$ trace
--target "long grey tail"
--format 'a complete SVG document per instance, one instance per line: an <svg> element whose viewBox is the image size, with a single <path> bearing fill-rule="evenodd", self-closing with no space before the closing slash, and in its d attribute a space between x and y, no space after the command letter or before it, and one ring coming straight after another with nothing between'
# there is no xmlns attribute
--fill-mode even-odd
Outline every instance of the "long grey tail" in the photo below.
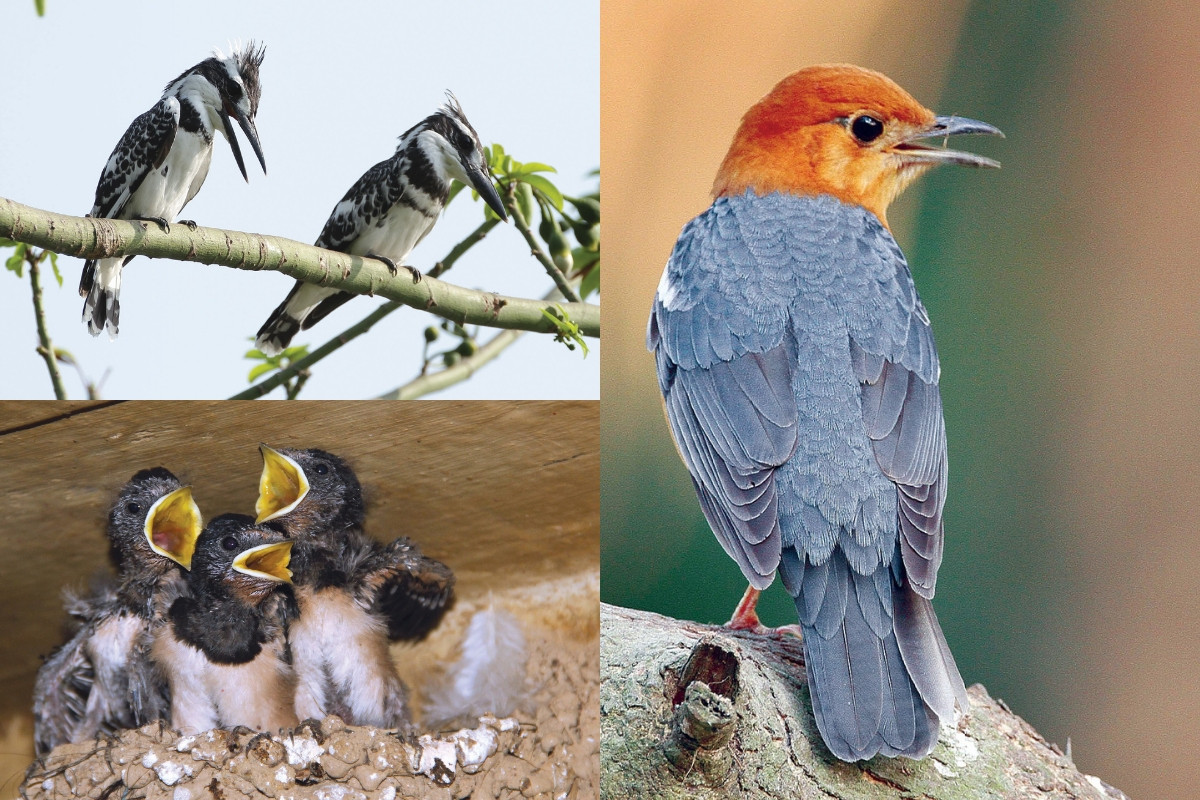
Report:
<svg viewBox="0 0 1200 800"><path fill-rule="evenodd" d="M842 549L836 546L830 558L821 564L799 563L794 550L786 550L780 570L795 601L803 632L807 675L817 726L832 754L845 761L865 760L879 754L921 759L934 748L940 721L952 721L956 702L966 707L966 693L928 600L915 594L903 577L898 552L894 564L883 564L871 575L855 573Z"/></svg>

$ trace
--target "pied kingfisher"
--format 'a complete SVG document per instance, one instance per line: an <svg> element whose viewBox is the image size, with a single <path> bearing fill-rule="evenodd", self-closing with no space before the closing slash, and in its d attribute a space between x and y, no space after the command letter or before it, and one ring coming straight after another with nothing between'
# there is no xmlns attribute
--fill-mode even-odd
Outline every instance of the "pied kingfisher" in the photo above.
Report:
<svg viewBox="0 0 1200 800"><path fill-rule="evenodd" d="M401 135L394 156L373 166L355 183L335 207L315 243L317 247L383 260L393 273L434 226L449 196L452 178L472 187L503 220L508 218L492 178L480 140L453 94L448 93L448 103ZM255 344L266 355L276 355L284 350L298 331L309 328L355 295L348 292L299 281L258 331ZM408 265L416 282L421 274Z"/></svg>
<svg viewBox="0 0 1200 800"><path fill-rule="evenodd" d="M169 225L201 188L210 166L215 129L220 131L228 141L243 177L249 181L240 148L229 118L232 114L249 140L265 174L265 162L255 124L260 94L259 71L266 49L251 43L226 57L219 52L191 68L167 85L159 103L133 121L108 159L99 182L91 217L153 221L169 231ZM86 298L82 317L93 337L106 327L112 339L118 334L121 270L133 256L86 261L78 290Z"/></svg>

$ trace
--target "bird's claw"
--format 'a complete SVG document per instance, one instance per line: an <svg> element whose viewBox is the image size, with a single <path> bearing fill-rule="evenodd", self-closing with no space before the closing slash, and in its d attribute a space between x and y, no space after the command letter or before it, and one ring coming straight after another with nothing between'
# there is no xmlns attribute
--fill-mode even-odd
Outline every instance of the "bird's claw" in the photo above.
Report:
<svg viewBox="0 0 1200 800"><path fill-rule="evenodd" d="M395 261L385 256L373 253L368 253L366 256L384 262L390 273L394 278L398 273L398 267Z"/></svg>
<svg viewBox="0 0 1200 800"><path fill-rule="evenodd" d="M423 277L421 271L409 265L405 265L407 269L409 269L412 274L412 280L414 284L420 283Z"/></svg>
<svg viewBox="0 0 1200 800"><path fill-rule="evenodd" d="M179 223L185 225L189 230L194 231L197 229L198 225L194 220L180 220Z"/></svg>
<svg viewBox="0 0 1200 800"><path fill-rule="evenodd" d="M162 217L144 216L139 216L134 218L137 221L143 222L144 227L148 223L152 222L158 225L164 233L170 234L170 225L168 221Z"/></svg>

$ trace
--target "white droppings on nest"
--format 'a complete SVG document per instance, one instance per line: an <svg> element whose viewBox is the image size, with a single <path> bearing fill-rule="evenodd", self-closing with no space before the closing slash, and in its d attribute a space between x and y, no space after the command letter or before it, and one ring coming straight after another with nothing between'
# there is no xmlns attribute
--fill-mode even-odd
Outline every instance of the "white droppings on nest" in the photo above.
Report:
<svg viewBox="0 0 1200 800"><path fill-rule="evenodd" d="M293 766L304 766L319 759L324 752L324 747L311 736L291 736L285 737L281 740L286 748L288 763Z"/></svg>
<svg viewBox="0 0 1200 800"><path fill-rule="evenodd" d="M457 762L457 748L454 742L434 738L428 735L422 735L418 741L420 752L417 773L426 775L436 783L447 785L452 782Z"/></svg>
<svg viewBox="0 0 1200 800"><path fill-rule="evenodd" d="M191 777L193 773L192 769L186 765L180 764L173 761L165 761L158 764L153 769L162 783L168 786L173 786L185 777Z"/></svg>
<svg viewBox="0 0 1200 800"><path fill-rule="evenodd" d="M158 759L157 754L151 750L144 755L141 762L143 767L148 769L152 768Z"/></svg>
<svg viewBox="0 0 1200 800"><path fill-rule="evenodd" d="M174 800L191 800L192 794L189 788L180 786L182 787L176 787L172 796Z"/></svg>
<svg viewBox="0 0 1200 800"><path fill-rule="evenodd" d="M457 760L466 773L475 773L487 758L497 751L497 735L495 731L485 726L474 729L462 729L450 735L446 738L455 743Z"/></svg>
<svg viewBox="0 0 1200 800"><path fill-rule="evenodd" d="M196 736L185 736L179 740L175 747L177 752L188 752L192 747L195 741Z"/></svg>
<svg viewBox="0 0 1200 800"><path fill-rule="evenodd" d="M286 767L280 766L274 776L277 783L286 784L290 782L290 778Z"/></svg>

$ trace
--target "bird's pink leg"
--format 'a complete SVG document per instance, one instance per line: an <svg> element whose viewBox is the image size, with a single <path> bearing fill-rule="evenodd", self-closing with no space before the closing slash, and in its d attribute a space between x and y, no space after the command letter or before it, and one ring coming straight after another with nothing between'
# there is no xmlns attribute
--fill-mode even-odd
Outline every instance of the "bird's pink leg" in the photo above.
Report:
<svg viewBox="0 0 1200 800"><path fill-rule="evenodd" d="M732 630L745 630L761 635L781 635L790 634L802 639L801 627L795 624L772 628L762 625L756 611L757 603L762 591L749 586L735 609L731 618L724 626Z"/></svg>

